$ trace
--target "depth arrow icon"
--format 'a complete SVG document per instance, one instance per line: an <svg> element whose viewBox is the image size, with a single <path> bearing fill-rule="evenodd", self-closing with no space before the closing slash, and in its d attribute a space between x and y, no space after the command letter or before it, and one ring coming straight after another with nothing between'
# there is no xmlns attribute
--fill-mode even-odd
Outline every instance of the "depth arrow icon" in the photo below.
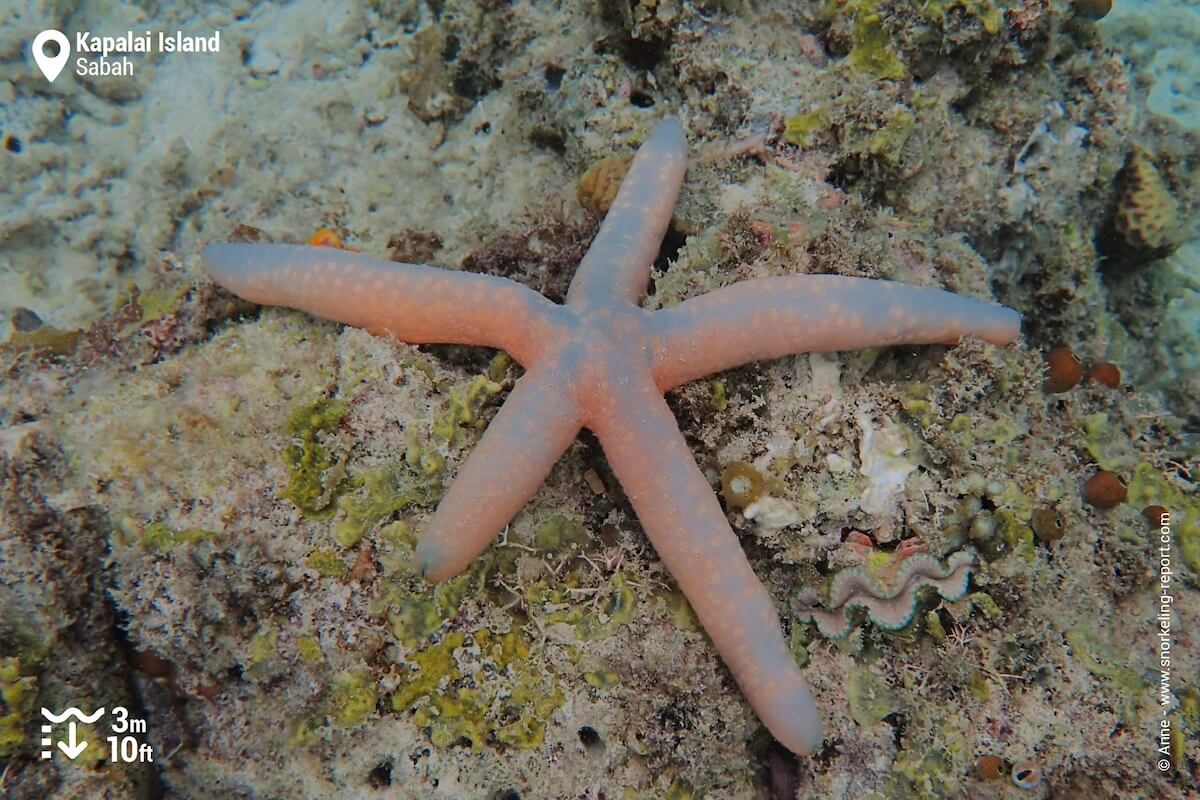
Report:
<svg viewBox="0 0 1200 800"><path fill-rule="evenodd" d="M69 722L68 737L69 744L61 741L56 744L69 759L73 760L87 748L88 744L86 740L77 742L77 730L75 721Z"/></svg>

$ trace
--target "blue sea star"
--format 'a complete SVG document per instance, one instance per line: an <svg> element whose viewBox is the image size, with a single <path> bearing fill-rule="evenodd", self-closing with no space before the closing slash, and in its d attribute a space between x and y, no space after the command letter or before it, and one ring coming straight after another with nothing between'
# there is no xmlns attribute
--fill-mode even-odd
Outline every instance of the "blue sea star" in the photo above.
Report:
<svg viewBox="0 0 1200 800"><path fill-rule="evenodd" d="M252 302L292 307L412 343L459 343L505 349L525 370L426 526L415 556L427 579L441 581L462 572L533 495L583 426L594 432L652 544L689 601L750 704L777 740L796 753L811 754L822 742L820 719L808 688L785 643L772 599L754 574L709 483L695 463L662 394L693 379L748 362L808 351L832 351L904 343L954 343L964 336L976 336L998 345L1012 341L1019 333L1019 315L1012 310L945 292L880 280L814 275L750 279L653 313L638 306L686 172L686 142L679 122L667 120L643 143L561 306L508 279L377 260L334 249L281 245L212 244L204 249L203 258L214 279Z"/></svg>

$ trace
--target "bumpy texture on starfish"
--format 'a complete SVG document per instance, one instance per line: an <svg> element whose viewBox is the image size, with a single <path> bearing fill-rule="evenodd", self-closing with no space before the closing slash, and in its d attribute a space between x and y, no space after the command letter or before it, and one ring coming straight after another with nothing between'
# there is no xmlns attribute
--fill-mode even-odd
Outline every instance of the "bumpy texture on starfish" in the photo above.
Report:
<svg viewBox="0 0 1200 800"><path fill-rule="evenodd" d="M682 589L751 706L780 743L797 753L812 753L822 742L821 725L810 692L786 645L772 600L753 572L710 485L696 465L662 394L688 381L744 363L808 351L831 351L901 343L953 343L970 334L1001 345L1017 336L1020 316L1012 310L945 292L878 280L810 275L748 280L653 313L638 306L673 210L686 168L686 141L677 121L662 122L640 149L561 306L508 279L377 260L333 249L280 245L214 244L202 254L211 276L237 294L258 303L288 306L412 343L460 343L506 350L525 370L426 526L416 554L423 575L436 582L456 575L481 553L535 492L583 426L593 430L655 550Z"/></svg>

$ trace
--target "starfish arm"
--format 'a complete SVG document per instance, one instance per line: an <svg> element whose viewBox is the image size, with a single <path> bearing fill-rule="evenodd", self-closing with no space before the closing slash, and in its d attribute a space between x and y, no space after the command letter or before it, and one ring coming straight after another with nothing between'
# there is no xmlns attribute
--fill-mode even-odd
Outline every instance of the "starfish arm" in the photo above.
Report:
<svg viewBox="0 0 1200 800"><path fill-rule="evenodd" d="M527 367L556 324L559 307L535 292L504 278L380 260L335 248L293 245L209 244L201 253L206 269L215 280L238 295L257 303L286 306L412 343L449 343L483 345L503 349Z"/></svg>
<svg viewBox="0 0 1200 800"><path fill-rule="evenodd" d="M687 300L676 307L653 313L654 376L659 387L666 390L703 376L749 362L800 352L848 350L899 344L955 343L964 336L976 336L994 344L1007 344L1019 335L1020 315L1011 309L948 292L890 281L825 275L809 275L751 279Z"/></svg>
<svg viewBox="0 0 1200 800"><path fill-rule="evenodd" d="M750 566L712 490L695 463L667 405L648 377L621 391L607 411L601 407L599 417L589 420L650 541L690 602L747 700L773 735L794 753L811 754L822 742L821 725L811 694L785 643L774 604Z"/></svg>
<svg viewBox="0 0 1200 800"><path fill-rule="evenodd" d="M441 581L459 574L480 554L544 482L556 462L575 438L580 428L579 408L565 389L566 381L560 372L543 366L522 376L462 467L427 526L415 552L418 567L427 580Z"/></svg>
<svg viewBox="0 0 1200 800"><path fill-rule="evenodd" d="M589 250L581 262L568 292L567 303L574 306L587 305L614 296L636 304L644 294L650 270L661 246L686 170L686 142L679 121L668 119L658 125L650 137L640 148Z"/></svg>

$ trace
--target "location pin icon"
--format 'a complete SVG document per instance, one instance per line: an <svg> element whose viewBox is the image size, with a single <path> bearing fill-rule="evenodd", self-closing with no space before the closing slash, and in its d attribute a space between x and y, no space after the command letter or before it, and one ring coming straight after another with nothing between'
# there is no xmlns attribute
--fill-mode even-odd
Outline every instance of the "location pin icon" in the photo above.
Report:
<svg viewBox="0 0 1200 800"><path fill-rule="evenodd" d="M38 34L32 44L33 57L38 67L46 78L52 83L62 71L70 56L70 44L68 38L58 30L48 29ZM58 46L58 55L51 57L46 54L45 49L46 42L55 42Z"/></svg>

